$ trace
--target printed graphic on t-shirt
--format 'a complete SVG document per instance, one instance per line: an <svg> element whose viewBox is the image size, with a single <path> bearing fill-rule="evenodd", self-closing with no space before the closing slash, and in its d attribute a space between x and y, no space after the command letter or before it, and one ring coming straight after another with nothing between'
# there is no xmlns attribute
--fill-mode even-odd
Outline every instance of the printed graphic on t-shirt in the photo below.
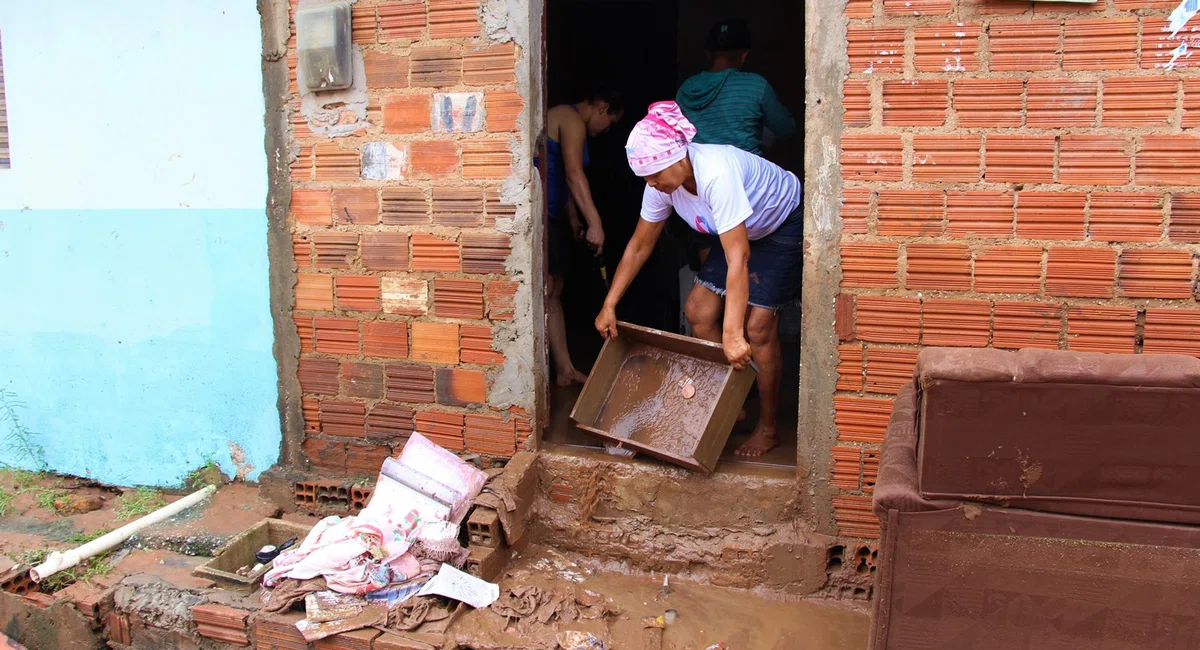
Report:
<svg viewBox="0 0 1200 650"><path fill-rule="evenodd" d="M694 219L694 229L701 234L710 235L716 234L717 230L715 226L707 216L696 215Z"/></svg>

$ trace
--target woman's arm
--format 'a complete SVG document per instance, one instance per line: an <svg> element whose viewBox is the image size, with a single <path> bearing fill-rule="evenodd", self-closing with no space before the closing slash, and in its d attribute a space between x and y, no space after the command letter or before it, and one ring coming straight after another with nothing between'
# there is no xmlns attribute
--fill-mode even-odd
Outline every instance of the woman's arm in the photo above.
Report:
<svg viewBox="0 0 1200 650"><path fill-rule="evenodd" d="M595 322L596 329L606 338L617 338L615 309L620 300L651 254L667 221L652 222L640 218L634 233L625 249L614 275L602 309Z"/></svg>
<svg viewBox="0 0 1200 650"><path fill-rule="evenodd" d="M590 192L590 185L583 167L583 154L587 136L586 126L582 119L567 119L560 126L560 144L562 148L564 164L569 190L586 223L588 243L592 245L597 255L601 253L604 239L601 219Z"/></svg>
<svg viewBox="0 0 1200 650"><path fill-rule="evenodd" d="M745 338L745 326L749 295L749 282L748 263L750 256L750 248L746 228L744 223L721 235L720 239L725 253L728 269L726 281L725 307L722 342L726 357L738 370L743 369L750 360L751 350Z"/></svg>

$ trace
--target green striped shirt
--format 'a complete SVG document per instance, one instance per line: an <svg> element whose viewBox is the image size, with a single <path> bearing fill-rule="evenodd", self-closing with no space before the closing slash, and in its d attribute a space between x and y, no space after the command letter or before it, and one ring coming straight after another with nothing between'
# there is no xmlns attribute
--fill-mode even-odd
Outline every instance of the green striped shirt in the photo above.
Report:
<svg viewBox="0 0 1200 650"><path fill-rule="evenodd" d="M733 69L727 69L720 72L702 72L686 80L677 94L676 100L685 116L696 126L698 133L694 141L700 144L723 144L732 145L755 154L762 154L763 126L767 127L780 139L787 139L796 133L795 119L778 99L770 84L762 76Z"/></svg>

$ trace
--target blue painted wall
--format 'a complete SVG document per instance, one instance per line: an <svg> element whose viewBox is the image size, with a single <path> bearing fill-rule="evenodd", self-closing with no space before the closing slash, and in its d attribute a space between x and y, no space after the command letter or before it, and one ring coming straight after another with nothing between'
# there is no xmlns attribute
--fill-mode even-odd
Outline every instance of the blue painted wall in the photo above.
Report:
<svg viewBox="0 0 1200 650"><path fill-rule="evenodd" d="M212 459L228 474L236 474L235 457L252 479L278 459L280 436L268 284L266 191L259 19L254 3L241 0L122 0L99 3L87 0L0 0L0 39L6 83L12 169L0 171L0 383L26 404L18 415L36 435L51 469L120 484L178 485L187 472ZM28 465L0 440L0 461Z"/></svg>

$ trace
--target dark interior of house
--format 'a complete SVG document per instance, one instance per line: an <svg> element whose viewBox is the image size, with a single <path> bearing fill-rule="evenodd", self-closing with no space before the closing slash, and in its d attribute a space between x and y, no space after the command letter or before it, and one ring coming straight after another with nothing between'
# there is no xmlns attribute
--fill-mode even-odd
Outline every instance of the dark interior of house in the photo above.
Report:
<svg viewBox="0 0 1200 650"><path fill-rule="evenodd" d="M602 218L606 241L601 258L594 257L585 243L571 242L562 301L571 357L579 371L589 372L604 342L592 325L607 292L600 265L612 275L636 226L645 182L630 171L623 148L630 131L652 103L674 98L682 81L710 66L705 44L710 27L719 21L740 17L748 23L754 43L743 71L762 74L797 121L799 135L773 144L763 157L802 177L804 92L803 4L763 0L744 0L735 5L721 0L549 0L546 13L547 106L578 102L591 85L598 82L620 89L626 104L624 116L608 133L588 140L590 163L586 170L594 202ZM655 251L622 300L617 315L620 320L673 333L687 333L681 308L700 262L688 244L693 235L683 220L672 217ZM780 312L780 332L783 354L778 447L760 457L747 459L732 454L756 423L756 400L753 390L747 404L748 418L737 424L717 469L735 462L779 466L795 466L799 367L799 305ZM575 428L568 416L581 387L558 388L552 380L549 394L551 415L544 439L553 444L600 447L602 442Z"/></svg>

